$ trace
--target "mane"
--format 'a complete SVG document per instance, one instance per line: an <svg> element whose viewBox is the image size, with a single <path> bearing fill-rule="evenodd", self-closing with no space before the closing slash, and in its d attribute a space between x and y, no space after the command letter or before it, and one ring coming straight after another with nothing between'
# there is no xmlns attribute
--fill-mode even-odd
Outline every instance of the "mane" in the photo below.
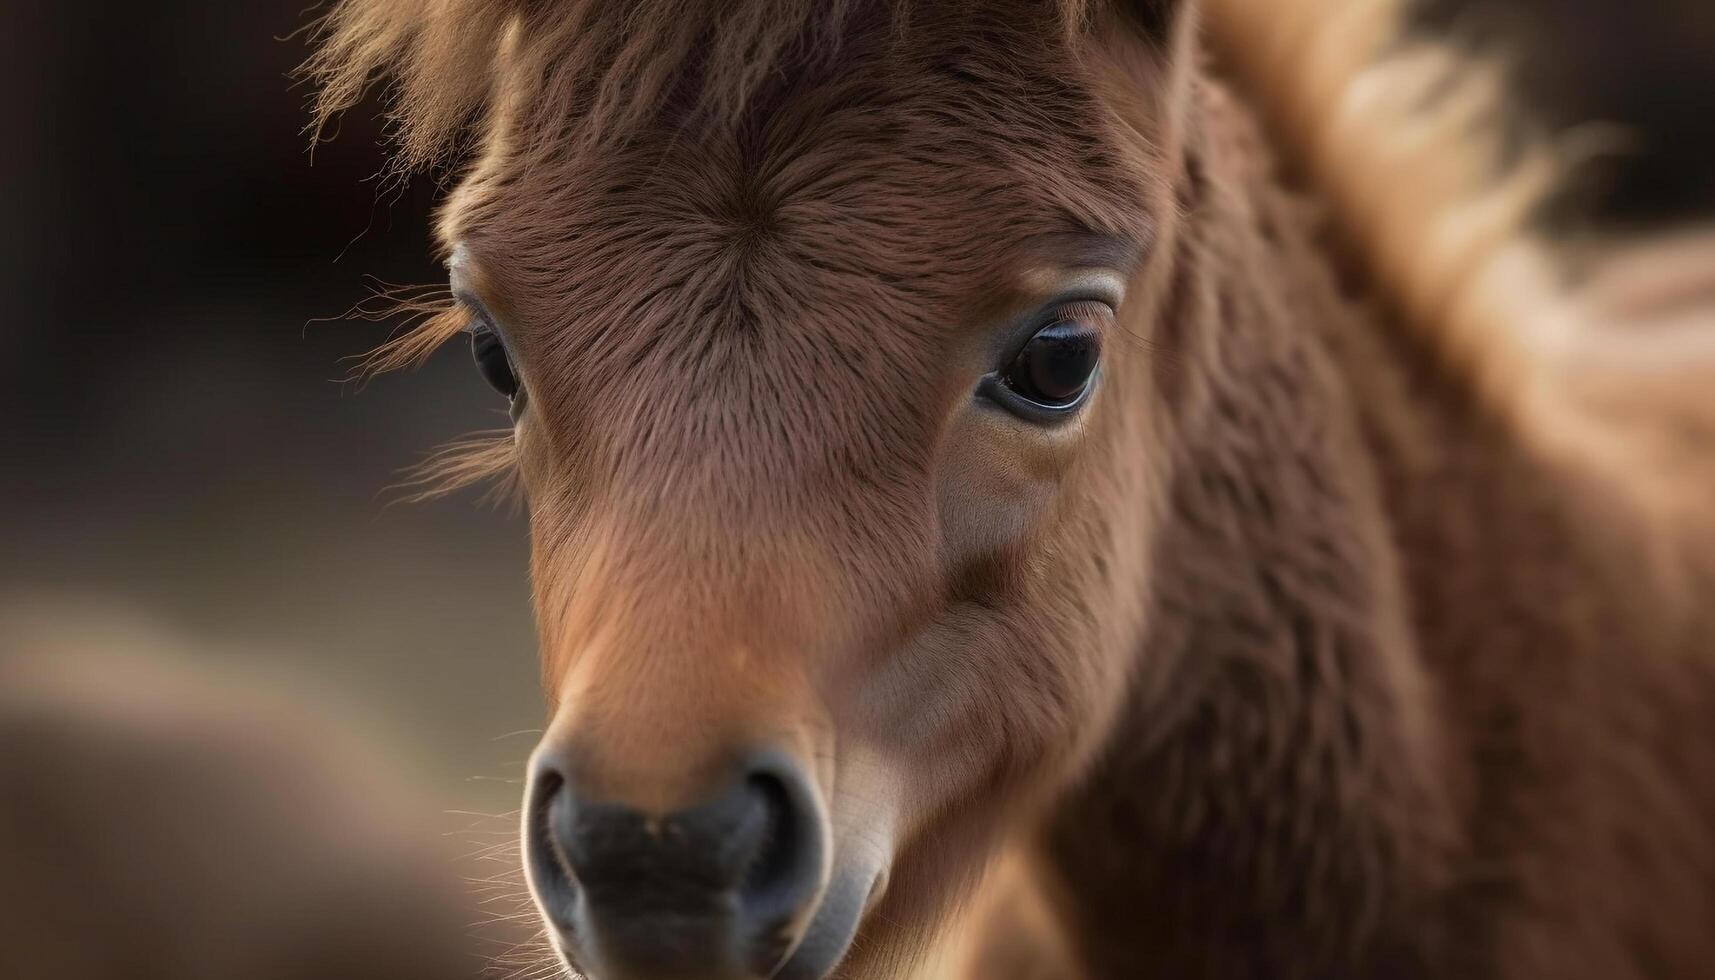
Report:
<svg viewBox="0 0 1715 980"><path fill-rule="evenodd" d="M884 17L891 32L903 35L928 20L936 5L908 0L722 0L547 0L340 0L308 30L316 49L297 74L314 84L311 131L319 134L336 115L356 104L379 76L389 78L387 110L396 147L395 166L403 170L420 169L463 154L471 137L513 106L529 104L534 117L555 123L538 136L584 142L621 139L660 110L689 80L695 84L694 108L721 122L737 117L758 87L786 62L812 62L835 54L851 19ZM1087 0L1047 0L1067 31L1086 22ZM998 19L1004 4L957 0L938 6L973 11L993 7Z"/></svg>
<svg viewBox="0 0 1715 980"><path fill-rule="evenodd" d="M1261 115L1280 156L1323 208L1344 253L1445 371L1468 382L1480 405L1521 424L1535 407L1566 333L1568 305L1549 251L1529 229L1532 215L1559 181L1564 162L1546 143L1520 141L1509 127L1502 69L1441 41L1412 36L1406 0L1206 0L1205 30L1220 66Z"/></svg>

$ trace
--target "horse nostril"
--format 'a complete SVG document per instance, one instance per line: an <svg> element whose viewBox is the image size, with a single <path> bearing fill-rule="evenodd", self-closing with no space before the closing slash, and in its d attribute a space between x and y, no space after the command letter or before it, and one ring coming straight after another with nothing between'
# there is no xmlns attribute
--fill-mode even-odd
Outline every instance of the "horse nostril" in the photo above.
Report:
<svg viewBox="0 0 1715 980"><path fill-rule="evenodd" d="M572 819L570 794L564 779L557 771L544 767L537 774L530 787L528 800L523 812L526 873L542 911L559 930L569 932L574 921L577 892L562 845L568 834Z"/></svg>
<svg viewBox="0 0 1715 980"><path fill-rule="evenodd" d="M818 883L820 856L814 842L814 812L807 812L781 775L766 770L752 775L747 784L762 813L761 831L740 884L739 894L745 914L759 930L776 930L792 918Z"/></svg>

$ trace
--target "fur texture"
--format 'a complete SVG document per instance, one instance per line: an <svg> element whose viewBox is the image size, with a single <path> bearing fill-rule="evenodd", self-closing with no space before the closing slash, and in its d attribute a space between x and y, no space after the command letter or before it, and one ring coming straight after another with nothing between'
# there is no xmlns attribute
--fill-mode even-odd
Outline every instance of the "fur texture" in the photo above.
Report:
<svg viewBox="0 0 1715 980"><path fill-rule="evenodd" d="M530 504L551 748L579 760L579 783L658 812L697 799L736 748L766 740L805 762L827 804L838 875L882 874L841 976L900 977L997 851L1014 855L966 926L980 976L1637 978L1693 975L1715 959L1715 787L1715 537L1706 430L1666 428L1672 413L1633 376L1591 377L1583 328L1521 222L1554 173L1549 155L1501 152L1492 81L1440 49L1402 44L1394 2L995 3L347 0L321 23L319 121L353 103L376 72L391 73L402 167L466 160L440 224L463 301L385 355L404 360L453 335L478 306L509 339L528 398L511 441L460 472L516 461ZM1009 334L1091 269L1121 276L1094 400L1073 425L1039 430L970 398ZM980 956L1026 944L1042 955Z"/></svg>

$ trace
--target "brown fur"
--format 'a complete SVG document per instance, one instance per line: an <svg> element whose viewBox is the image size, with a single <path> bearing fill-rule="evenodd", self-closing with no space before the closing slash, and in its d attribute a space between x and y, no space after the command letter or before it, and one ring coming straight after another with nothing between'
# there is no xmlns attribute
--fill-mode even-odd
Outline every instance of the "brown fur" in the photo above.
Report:
<svg viewBox="0 0 1715 980"><path fill-rule="evenodd" d="M1551 168L1533 158L1504 170L1482 126L1484 89L1437 84L1458 67L1439 51L1392 48L1393 4L1211 2L1209 31L1232 90L1198 60L1195 8L1184 4L674 2L349 0L324 21L321 118L351 103L375 71L392 71L404 166L477 144L441 223L462 280L511 334L528 397L513 449L530 502L545 682L556 713L545 741L580 759L579 783L661 810L693 800L739 747L768 740L814 766L843 867L879 860L889 871L841 975L898 977L1002 843L1019 856L991 905L1007 941L1047 933L1043 957L1004 957L1024 976L1587 978L1693 976L1715 961L1715 654L1715 510L1707 496L1708 438L1652 428L1637 382L1581 383L1583 329L1517 224ZM1072 428L1045 434L970 407L997 323L1043 300L1068 270L1096 266L1126 278L1095 403ZM450 336L463 321L448 312L399 351Z"/></svg>

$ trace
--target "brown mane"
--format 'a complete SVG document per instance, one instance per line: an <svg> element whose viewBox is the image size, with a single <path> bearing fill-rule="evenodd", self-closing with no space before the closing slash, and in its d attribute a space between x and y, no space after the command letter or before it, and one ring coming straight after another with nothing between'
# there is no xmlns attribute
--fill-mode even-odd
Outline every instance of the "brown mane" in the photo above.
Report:
<svg viewBox="0 0 1715 980"><path fill-rule="evenodd" d="M1278 4L1263 0L1215 0L1210 6L1210 35L1219 57L1259 110L1278 147L1303 175L1375 292L1394 304L1404 325L1417 332L1450 372L1467 377L1483 399L1503 415L1517 416L1551 368L1565 320L1554 263L1527 223L1567 164L1546 142L1528 142L1511 150L1503 68L1440 41L1411 36L1404 0L1311 0Z"/></svg>
<svg viewBox="0 0 1715 980"><path fill-rule="evenodd" d="M749 99L782 61L802 62L835 57L853 5L842 0L751 0L714 4L691 0L560 0L523 10L504 0L387 0L335 6L311 31L318 48L300 71L316 84L312 129L319 132L336 114L355 105L378 75L393 79L388 112L394 124L399 167L417 169L460 155L470 131L484 132L491 116L528 102L538 116L570 125L537 134L544 139L577 143L625 139L638 125L655 118L675 94L691 89L689 102L715 125L729 125L741 115ZM922 26L924 4L898 0L891 5L890 29L902 34ZM1088 14L1083 0L1056 0L1065 30L1083 29Z"/></svg>

